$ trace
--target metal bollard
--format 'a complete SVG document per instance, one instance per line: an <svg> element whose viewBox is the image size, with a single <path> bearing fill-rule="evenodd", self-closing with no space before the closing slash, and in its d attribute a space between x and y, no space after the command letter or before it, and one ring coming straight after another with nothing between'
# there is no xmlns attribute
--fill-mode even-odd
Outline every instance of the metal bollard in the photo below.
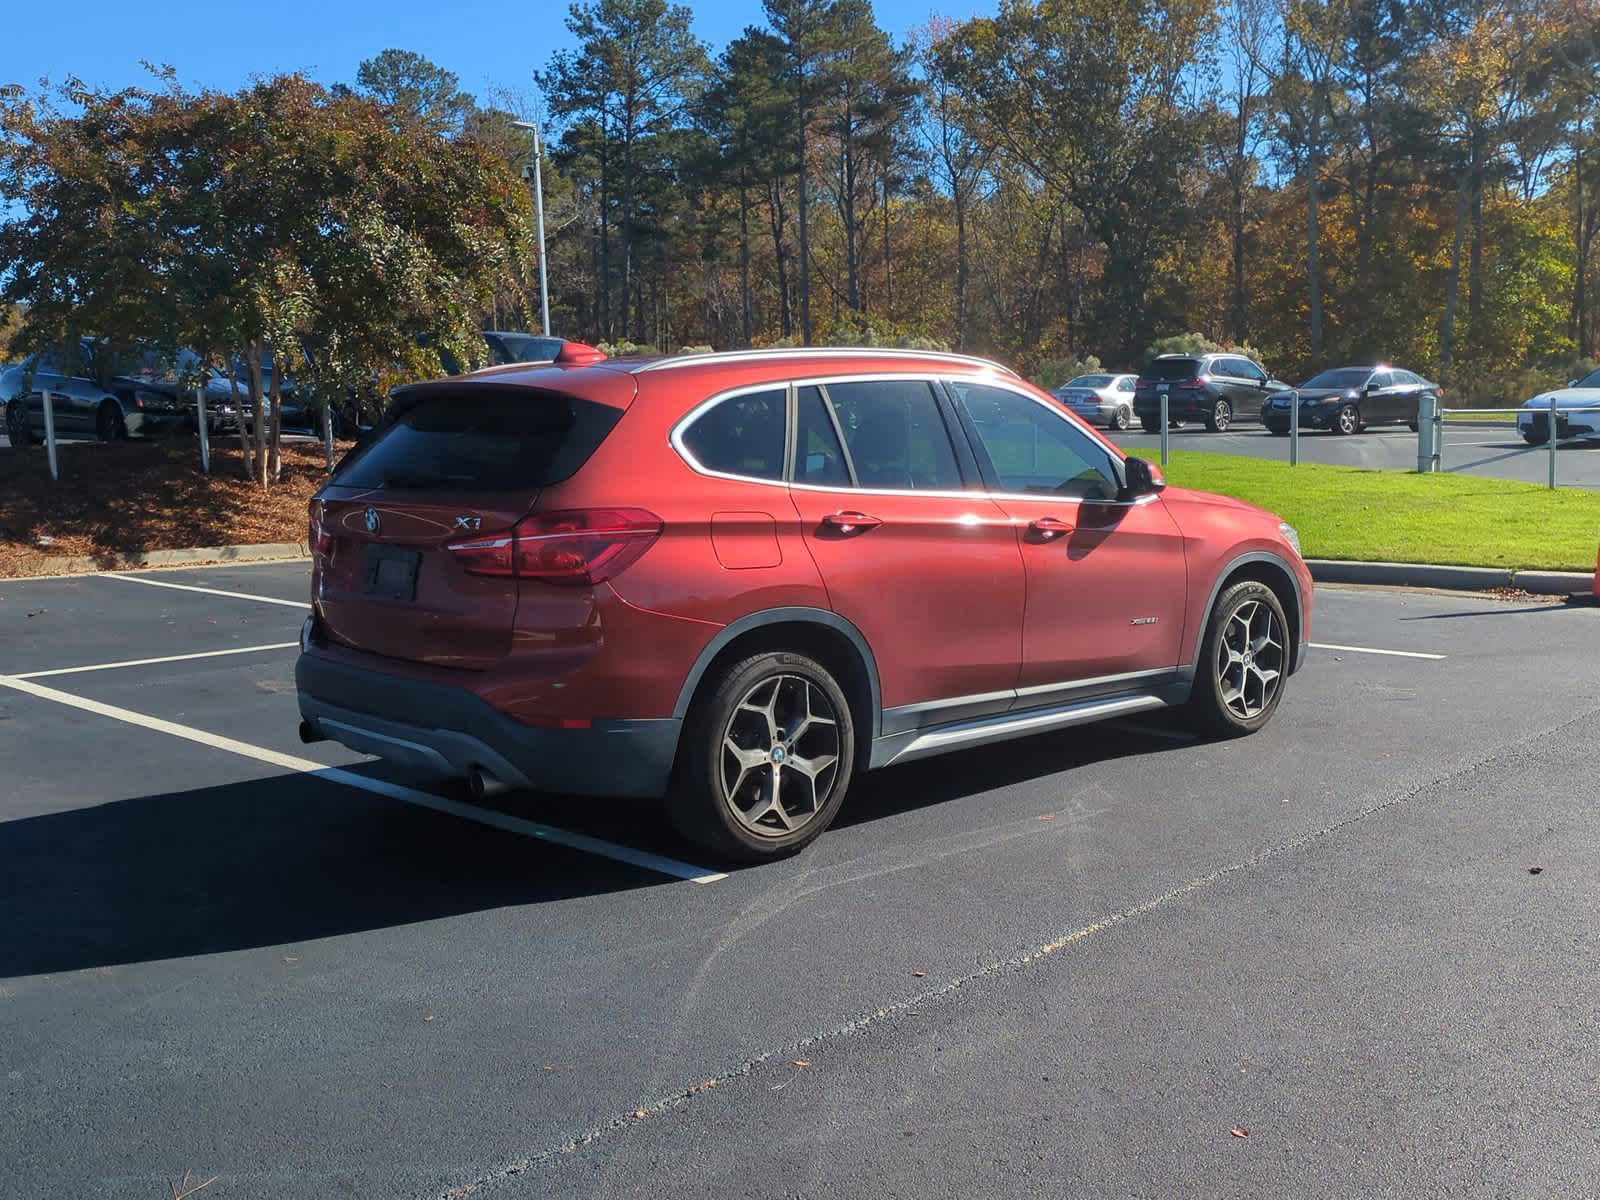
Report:
<svg viewBox="0 0 1600 1200"><path fill-rule="evenodd" d="M1553 490L1556 486L1557 419L1557 406L1556 397L1552 394L1549 403L1548 456L1548 487Z"/></svg>
<svg viewBox="0 0 1600 1200"><path fill-rule="evenodd" d="M1160 461L1162 466L1167 466L1169 453L1169 396L1165 391L1159 394L1160 432Z"/></svg>
<svg viewBox="0 0 1600 1200"><path fill-rule="evenodd" d="M1297 391L1290 396L1290 436L1289 461L1291 466L1297 466L1299 461L1300 411L1300 402Z"/></svg>
<svg viewBox="0 0 1600 1200"><path fill-rule="evenodd" d="M1433 468L1433 442L1435 434L1436 404L1432 396L1426 396L1421 399L1419 406L1417 439L1417 462L1416 469L1418 473L1429 473Z"/></svg>
<svg viewBox="0 0 1600 1200"><path fill-rule="evenodd" d="M206 406L206 390L204 386L196 387L197 411L197 423L202 469L203 473L209 474L210 464L208 425Z"/></svg>
<svg viewBox="0 0 1600 1200"><path fill-rule="evenodd" d="M42 392L42 402L49 473L53 481L58 481L59 475L58 471L57 448L53 407L53 396L49 390L45 388Z"/></svg>

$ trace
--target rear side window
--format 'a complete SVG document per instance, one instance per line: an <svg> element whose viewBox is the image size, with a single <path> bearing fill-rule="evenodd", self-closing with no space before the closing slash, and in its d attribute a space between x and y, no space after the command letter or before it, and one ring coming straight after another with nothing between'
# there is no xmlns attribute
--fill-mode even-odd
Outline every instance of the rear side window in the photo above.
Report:
<svg viewBox="0 0 1600 1200"><path fill-rule="evenodd" d="M1163 381L1172 381L1185 380L1197 377L1201 372L1200 360L1193 358L1179 358L1175 359L1158 359L1153 361L1145 371L1145 377Z"/></svg>
<svg viewBox="0 0 1600 1200"><path fill-rule="evenodd" d="M682 433L682 445L704 469L721 473L759 479L781 481L784 476L785 435L787 406L787 389L776 388L729 397L699 415Z"/></svg>
<svg viewBox="0 0 1600 1200"><path fill-rule="evenodd" d="M859 486L887 490L961 490L963 483L955 453L930 383L917 380L883 380L827 384L827 395L837 416Z"/></svg>
<svg viewBox="0 0 1600 1200"><path fill-rule="evenodd" d="M512 392L464 388L429 395L409 403L402 399L391 422L342 463L330 482L339 486L404 490L507 491L548 486L570 477L590 458L623 414L619 409L554 393L524 389Z"/></svg>

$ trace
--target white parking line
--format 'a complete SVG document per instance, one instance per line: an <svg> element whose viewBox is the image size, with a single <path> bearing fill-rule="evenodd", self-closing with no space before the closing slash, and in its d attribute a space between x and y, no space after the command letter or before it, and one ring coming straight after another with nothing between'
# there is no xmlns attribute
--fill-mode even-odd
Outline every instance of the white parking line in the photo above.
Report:
<svg viewBox="0 0 1600 1200"><path fill-rule="evenodd" d="M1313 649L1338 651L1428 660L1444 660L1447 655L1429 653L1322 643L1308 643Z"/></svg>
<svg viewBox="0 0 1600 1200"><path fill-rule="evenodd" d="M728 878L725 874L599 839L441 797L409 787L363 776L347 769L326 766L316 762L61 691L14 676L0 675L0 685L29 695L231 753L283 769L321 778L474 822L697 883L709 883Z"/></svg>
<svg viewBox="0 0 1600 1200"><path fill-rule="evenodd" d="M300 643L292 642L276 643L134 660L127 660L98 664L21 673L10 677L16 679L30 679L131 667L161 664L242 654L297 648Z"/></svg>
<svg viewBox="0 0 1600 1200"><path fill-rule="evenodd" d="M187 585L151 579L131 574L106 572L101 574L100 578L117 580L192 592L253 601L305 609L310 609L310 603L303 601L298 601L193 585Z"/></svg>

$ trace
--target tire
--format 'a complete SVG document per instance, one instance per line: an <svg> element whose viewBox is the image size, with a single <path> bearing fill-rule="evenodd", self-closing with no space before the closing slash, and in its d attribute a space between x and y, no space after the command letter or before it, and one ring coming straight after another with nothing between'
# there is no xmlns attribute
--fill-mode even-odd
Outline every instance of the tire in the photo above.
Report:
<svg viewBox="0 0 1600 1200"><path fill-rule="evenodd" d="M1160 421L1158 416L1145 416L1140 418L1141 427L1145 433L1154 434L1160 432Z"/></svg>
<svg viewBox="0 0 1600 1200"><path fill-rule="evenodd" d="M5 420L7 435L14 449L37 444L38 440L28 423L24 397L19 397L6 404Z"/></svg>
<svg viewBox="0 0 1600 1200"><path fill-rule="evenodd" d="M125 419L119 405L110 400L105 400L97 412L95 425L97 437L103 442L124 441L128 437Z"/></svg>
<svg viewBox="0 0 1600 1200"><path fill-rule="evenodd" d="M1111 419L1111 428L1117 431L1126 431L1132 423L1132 414L1131 409L1125 406L1119 406Z"/></svg>
<svg viewBox="0 0 1600 1200"><path fill-rule="evenodd" d="M1345 404L1339 408L1330 427L1331 431L1337 434L1346 436L1361 432L1362 423L1359 411L1355 405Z"/></svg>
<svg viewBox="0 0 1600 1200"><path fill-rule="evenodd" d="M1277 437L1285 437L1289 435L1290 431L1289 427L1279 427L1275 425L1268 425L1266 428L1271 435Z"/></svg>
<svg viewBox="0 0 1600 1200"><path fill-rule="evenodd" d="M728 666L698 695L686 721L667 803L671 819L686 837L723 859L758 863L798 851L821 834L838 813L855 771L854 723L846 696L830 672L814 659L796 653L767 651ZM771 790L773 778L778 782L776 805ZM785 801L793 795L801 798L793 807Z"/></svg>
<svg viewBox="0 0 1600 1200"><path fill-rule="evenodd" d="M1269 721L1280 701L1292 653L1286 617L1277 596L1263 583L1247 579L1226 589L1218 599L1208 621L1189 704L1189 716L1203 730L1224 738L1254 733Z"/></svg>
<svg viewBox="0 0 1600 1200"><path fill-rule="evenodd" d="M1541 437L1529 432L1525 432L1521 435L1526 444L1533 447L1548 445L1548 437Z"/></svg>
<svg viewBox="0 0 1600 1200"><path fill-rule="evenodd" d="M1209 432L1225 432L1231 423L1232 417L1232 405L1227 399L1218 399L1203 419L1205 427Z"/></svg>
<svg viewBox="0 0 1600 1200"><path fill-rule="evenodd" d="M1419 422L1415 420L1407 422L1408 427L1412 433L1419 432Z"/></svg>

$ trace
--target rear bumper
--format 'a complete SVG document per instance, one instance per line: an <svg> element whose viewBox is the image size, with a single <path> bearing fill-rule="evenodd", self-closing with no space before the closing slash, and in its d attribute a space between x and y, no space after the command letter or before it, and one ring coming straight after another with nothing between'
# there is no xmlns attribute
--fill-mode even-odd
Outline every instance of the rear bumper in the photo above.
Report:
<svg viewBox="0 0 1600 1200"><path fill-rule="evenodd" d="M1168 416L1170 420L1198 420L1211 412L1214 406L1214 400L1204 392L1187 391L1180 393L1168 393ZM1160 396L1146 396L1137 396L1134 402L1135 414L1141 418L1160 418Z"/></svg>
<svg viewBox="0 0 1600 1200"><path fill-rule="evenodd" d="M537 728L516 722L468 690L336 662L305 651L295 665L300 714L315 734L424 774L450 778L464 777L474 768L484 769L509 785L542 791L601 796L658 797L665 794L676 751L681 722L674 718L601 721L582 729Z"/></svg>

